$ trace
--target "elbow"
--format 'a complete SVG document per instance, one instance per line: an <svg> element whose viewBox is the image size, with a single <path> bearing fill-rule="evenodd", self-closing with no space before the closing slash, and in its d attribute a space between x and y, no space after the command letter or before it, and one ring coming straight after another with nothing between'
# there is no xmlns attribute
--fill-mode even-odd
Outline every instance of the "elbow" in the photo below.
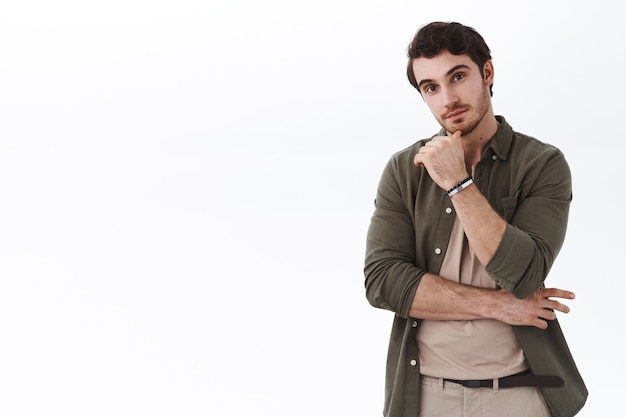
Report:
<svg viewBox="0 0 626 417"><path fill-rule="evenodd" d="M534 238L524 233L520 232L509 226L509 238L502 243L496 254L487 265L487 270L493 278L496 284L519 299L525 299L542 287L556 257L556 251L553 245L549 245L546 241Z"/></svg>
<svg viewBox="0 0 626 417"><path fill-rule="evenodd" d="M366 297L370 304L374 307L391 311L402 317L407 317L410 309L415 291L420 280L424 272L416 268L411 264L403 263L380 264L376 267L369 269L366 266L365 273L365 285Z"/></svg>
<svg viewBox="0 0 626 417"><path fill-rule="evenodd" d="M525 299L541 288L542 288L547 277L551 266L551 262L548 262L546 257L536 253L531 259L527 267L521 275L513 279L510 289L505 288L518 299Z"/></svg>
<svg viewBox="0 0 626 417"><path fill-rule="evenodd" d="M391 309L390 305L383 296L382 291L382 281L384 281L384 277L379 276L382 274L372 271L368 271L366 267L365 274L365 292L366 298L371 306L378 308L387 309Z"/></svg>

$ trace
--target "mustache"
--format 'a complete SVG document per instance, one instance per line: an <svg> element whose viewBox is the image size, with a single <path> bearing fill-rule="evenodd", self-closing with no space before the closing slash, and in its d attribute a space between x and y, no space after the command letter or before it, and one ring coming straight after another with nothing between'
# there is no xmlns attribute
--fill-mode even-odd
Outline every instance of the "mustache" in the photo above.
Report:
<svg viewBox="0 0 626 417"><path fill-rule="evenodd" d="M452 107L450 109L449 107L447 112L442 115L444 116L442 117L447 118L460 110L467 111L470 107L466 105L456 104Z"/></svg>

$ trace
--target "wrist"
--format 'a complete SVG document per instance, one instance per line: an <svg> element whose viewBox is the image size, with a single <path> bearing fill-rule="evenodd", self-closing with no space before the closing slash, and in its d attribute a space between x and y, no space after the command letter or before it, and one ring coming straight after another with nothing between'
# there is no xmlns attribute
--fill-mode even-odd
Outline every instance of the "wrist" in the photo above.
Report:
<svg viewBox="0 0 626 417"><path fill-rule="evenodd" d="M463 180L459 182L455 185L448 189L445 193L448 197L451 197L463 190L472 184L473 184L473 180L471 176L469 176Z"/></svg>
<svg viewBox="0 0 626 417"><path fill-rule="evenodd" d="M487 319L492 319L499 320L501 319L500 315L502 314L502 297L507 295L502 293L505 290L499 289L495 290L486 290L483 294L483 299L480 305L479 310L479 314L482 318Z"/></svg>

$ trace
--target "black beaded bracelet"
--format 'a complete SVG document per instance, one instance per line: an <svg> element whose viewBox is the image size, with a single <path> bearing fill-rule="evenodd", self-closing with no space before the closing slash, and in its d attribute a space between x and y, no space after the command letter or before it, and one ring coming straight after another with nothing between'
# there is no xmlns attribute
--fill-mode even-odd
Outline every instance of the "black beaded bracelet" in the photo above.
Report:
<svg viewBox="0 0 626 417"><path fill-rule="evenodd" d="M473 183L473 181L472 176L470 176L460 182L456 185L445 192L445 194L449 197L451 197L467 187Z"/></svg>

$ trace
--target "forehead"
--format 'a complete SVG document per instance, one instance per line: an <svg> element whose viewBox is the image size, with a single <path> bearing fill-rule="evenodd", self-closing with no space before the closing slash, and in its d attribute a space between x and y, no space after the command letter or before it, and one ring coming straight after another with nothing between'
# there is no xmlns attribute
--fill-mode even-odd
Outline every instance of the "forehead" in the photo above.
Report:
<svg viewBox="0 0 626 417"><path fill-rule="evenodd" d="M420 57L413 60L412 67L416 80L419 82L426 79L435 81L439 79L448 77L451 69L461 65L467 66L471 70L478 69L478 67L471 59L468 55L454 55L447 51L443 51L433 58Z"/></svg>

